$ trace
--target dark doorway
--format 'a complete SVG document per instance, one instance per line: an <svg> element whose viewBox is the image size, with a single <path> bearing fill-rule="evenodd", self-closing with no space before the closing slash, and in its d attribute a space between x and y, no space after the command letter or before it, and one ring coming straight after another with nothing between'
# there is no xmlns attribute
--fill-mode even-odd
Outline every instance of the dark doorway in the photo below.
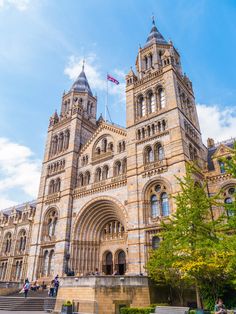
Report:
<svg viewBox="0 0 236 314"><path fill-rule="evenodd" d="M120 251L118 255L118 269L119 275L124 275L126 270L126 256L124 251Z"/></svg>
<svg viewBox="0 0 236 314"><path fill-rule="evenodd" d="M109 252L106 254L105 263L105 267L104 271L106 275L112 275L113 271L113 265L112 254L113 253Z"/></svg>

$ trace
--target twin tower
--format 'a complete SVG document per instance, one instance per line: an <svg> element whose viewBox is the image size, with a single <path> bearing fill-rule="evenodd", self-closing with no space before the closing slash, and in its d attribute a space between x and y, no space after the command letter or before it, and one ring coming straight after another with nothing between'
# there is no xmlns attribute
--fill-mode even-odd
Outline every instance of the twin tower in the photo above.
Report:
<svg viewBox="0 0 236 314"><path fill-rule="evenodd" d="M180 189L177 177L182 177L186 171L186 163L190 160L195 161L199 168L199 178L204 176L200 173L205 169L207 151L202 142L191 81L182 72L180 57L172 42L167 42L160 33L154 22L145 44L139 48L134 70L130 70L126 77L126 128L119 127L96 117L97 99L93 94L85 74L84 68L68 92L63 94L60 113L54 113L50 119L36 207L30 219L19 222L14 228L18 228L14 234L16 244L20 228L24 228L28 240L20 256L13 249L7 253L11 261L5 280L23 279L25 275L31 280L39 279L44 280L52 278L56 275L63 276L68 273L80 276L93 272L109 275L114 273L136 275L146 273L145 266L151 248L158 249L160 222L176 210L173 197ZM9 268L21 259L25 260L16 271ZM12 232L10 226L4 229L3 239Z"/></svg>

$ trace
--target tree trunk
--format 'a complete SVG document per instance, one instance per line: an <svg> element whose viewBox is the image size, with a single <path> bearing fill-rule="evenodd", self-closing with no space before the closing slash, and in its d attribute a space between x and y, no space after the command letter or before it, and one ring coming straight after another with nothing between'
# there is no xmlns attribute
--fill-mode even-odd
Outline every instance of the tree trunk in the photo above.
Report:
<svg viewBox="0 0 236 314"><path fill-rule="evenodd" d="M203 308L201 300L199 288L197 284L196 283L195 288L196 293L197 307L198 309L202 309Z"/></svg>

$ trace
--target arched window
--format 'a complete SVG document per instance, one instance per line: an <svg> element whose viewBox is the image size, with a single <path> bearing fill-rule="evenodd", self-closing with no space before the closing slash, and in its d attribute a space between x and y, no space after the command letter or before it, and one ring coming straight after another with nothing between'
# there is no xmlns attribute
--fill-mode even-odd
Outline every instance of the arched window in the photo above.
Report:
<svg viewBox="0 0 236 314"><path fill-rule="evenodd" d="M158 144L155 145L155 159L156 161L160 161L164 159L164 150L162 145L158 143Z"/></svg>
<svg viewBox="0 0 236 314"><path fill-rule="evenodd" d="M49 189L48 194L53 194L54 192L54 187L55 183L54 180L51 180L49 184Z"/></svg>
<svg viewBox="0 0 236 314"><path fill-rule="evenodd" d="M147 196L150 203L150 214L151 218L155 218L159 216L168 216L170 213L169 202L168 195L166 191L166 186L160 183L161 184L156 184L151 186L147 192Z"/></svg>
<svg viewBox="0 0 236 314"><path fill-rule="evenodd" d="M156 195L151 195L150 201L151 205L151 217L154 218L160 215L160 211L158 202L157 197Z"/></svg>
<svg viewBox="0 0 236 314"><path fill-rule="evenodd" d="M121 174L121 169L122 171L121 166L121 162L120 161L116 161L114 167L114 176L117 176Z"/></svg>
<svg viewBox="0 0 236 314"><path fill-rule="evenodd" d="M150 61L150 67L152 67L153 63L153 57L151 53L149 57Z"/></svg>
<svg viewBox="0 0 236 314"><path fill-rule="evenodd" d="M144 58L145 68L146 71L148 68L148 59L146 55Z"/></svg>
<svg viewBox="0 0 236 314"><path fill-rule="evenodd" d="M47 236L51 237L55 235L56 226L58 221L58 216L57 211L53 209L48 214L45 219L45 224L46 230L44 231L46 236Z"/></svg>
<svg viewBox="0 0 236 314"><path fill-rule="evenodd" d="M86 185L90 184L90 173L88 170L86 173L85 171L84 184Z"/></svg>
<svg viewBox="0 0 236 314"><path fill-rule="evenodd" d="M151 92L150 91L147 97L148 103L148 112L151 113L155 112L155 101L154 94Z"/></svg>
<svg viewBox="0 0 236 314"><path fill-rule="evenodd" d="M95 172L95 182L97 182L101 181L101 168L97 168Z"/></svg>
<svg viewBox="0 0 236 314"><path fill-rule="evenodd" d="M53 147L53 151L52 155L53 155L57 154L58 146L58 136L56 136L58 135L54 136Z"/></svg>
<svg viewBox="0 0 236 314"><path fill-rule="evenodd" d="M4 252L5 254L10 253L11 249L12 240L12 236L10 232L8 232L5 237L4 244Z"/></svg>
<svg viewBox="0 0 236 314"><path fill-rule="evenodd" d="M84 184L84 178L82 173L80 173L78 177L78 184L77 182L78 187L82 187Z"/></svg>
<svg viewBox="0 0 236 314"><path fill-rule="evenodd" d="M100 155L101 151L100 147L97 147L96 150L96 154L99 155Z"/></svg>
<svg viewBox="0 0 236 314"><path fill-rule="evenodd" d="M166 121L164 120L162 120L162 130L165 131L166 127Z"/></svg>
<svg viewBox="0 0 236 314"><path fill-rule="evenodd" d="M161 109L165 107L166 102L164 89L163 88L159 88L158 91L159 104Z"/></svg>
<svg viewBox="0 0 236 314"><path fill-rule="evenodd" d="M152 249L155 250L159 248L160 242L160 238L157 236L153 236L152 239Z"/></svg>
<svg viewBox="0 0 236 314"><path fill-rule="evenodd" d="M27 231L23 230L21 231L20 232L18 238L19 243L18 248L19 248L19 252L24 252L26 247L26 232Z"/></svg>
<svg viewBox="0 0 236 314"><path fill-rule="evenodd" d="M149 146L145 148L144 156L144 160L146 164L149 163L153 162L154 160L153 151L151 147Z"/></svg>
<svg viewBox="0 0 236 314"><path fill-rule="evenodd" d="M103 168L102 173L102 179L104 180L108 178L108 175L109 169L107 165L106 164Z"/></svg>
<svg viewBox="0 0 236 314"><path fill-rule="evenodd" d="M51 250L49 256L48 264L48 268L47 272L48 276L53 275L54 265L54 258L55 254L54 250Z"/></svg>
<svg viewBox="0 0 236 314"><path fill-rule="evenodd" d="M125 141L123 141L122 144L122 151L125 151L126 145Z"/></svg>
<svg viewBox="0 0 236 314"><path fill-rule="evenodd" d="M58 153L62 152L63 148L64 140L64 134L62 133L60 133L58 143Z"/></svg>
<svg viewBox="0 0 236 314"><path fill-rule="evenodd" d="M151 128L148 124L147 131L148 136L151 136Z"/></svg>
<svg viewBox="0 0 236 314"><path fill-rule="evenodd" d="M60 191L61 182L60 178L57 178L55 183L55 187L54 191L55 193Z"/></svg>
<svg viewBox="0 0 236 314"><path fill-rule="evenodd" d="M158 125L158 132L161 132L161 122L159 120Z"/></svg>
<svg viewBox="0 0 236 314"><path fill-rule="evenodd" d="M108 145L108 149L109 151L113 151L114 146L112 142L111 141Z"/></svg>
<svg viewBox="0 0 236 314"><path fill-rule="evenodd" d="M164 216L168 216L169 214L169 204L168 197L166 192L165 192L161 194L161 199L162 215Z"/></svg>
<svg viewBox="0 0 236 314"><path fill-rule="evenodd" d="M122 152L122 144L123 143L119 142L118 147L118 151L119 153Z"/></svg>
<svg viewBox="0 0 236 314"><path fill-rule="evenodd" d="M139 117L144 117L145 115L145 105L143 96L140 96L138 99L138 113Z"/></svg>
<svg viewBox="0 0 236 314"><path fill-rule="evenodd" d="M48 276L48 271L49 257L49 253L47 249L44 253L43 258L43 274L44 276Z"/></svg>
<svg viewBox="0 0 236 314"><path fill-rule="evenodd" d="M69 130L66 130L65 133L64 148L66 150L67 150L69 146L70 132Z"/></svg>
<svg viewBox="0 0 236 314"><path fill-rule="evenodd" d="M105 152L107 151L107 140L105 137L102 141L102 151Z"/></svg>
<svg viewBox="0 0 236 314"><path fill-rule="evenodd" d="M124 175L127 171L127 160L125 157L122 162L122 172Z"/></svg>

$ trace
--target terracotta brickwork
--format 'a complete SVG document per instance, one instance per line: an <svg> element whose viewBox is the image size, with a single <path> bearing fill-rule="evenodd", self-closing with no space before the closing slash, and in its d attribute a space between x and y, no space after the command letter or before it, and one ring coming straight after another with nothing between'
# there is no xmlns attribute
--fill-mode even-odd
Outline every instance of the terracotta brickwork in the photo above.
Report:
<svg viewBox="0 0 236 314"><path fill-rule="evenodd" d="M177 177L182 177L186 172L186 162L195 161L199 168L199 179L208 179L208 194L214 194L223 188L225 195L225 202L232 200L235 181L224 170L224 165L219 161L222 156L229 156L232 152L232 140L221 144L215 144L211 138L208 142L208 148L203 145L191 81L182 71L180 56L172 42L166 42L153 23L152 29L145 44L138 51L134 70L130 70L126 77L126 129L96 117L97 99L92 93L83 67L82 71L69 91L63 95L60 112L56 112L50 117L38 196L35 202L4 210L0 214L0 281L20 281L27 277L32 280L48 281L56 275L63 276L72 272L77 276L93 273L111 275L115 273L130 275L146 274L145 266L150 248L158 248L160 222L176 210L173 198L180 190ZM68 297L73 288L68 288ZM93 292L86 289L88 296ZM214 209L216 216L220 209Z"/></svg>

